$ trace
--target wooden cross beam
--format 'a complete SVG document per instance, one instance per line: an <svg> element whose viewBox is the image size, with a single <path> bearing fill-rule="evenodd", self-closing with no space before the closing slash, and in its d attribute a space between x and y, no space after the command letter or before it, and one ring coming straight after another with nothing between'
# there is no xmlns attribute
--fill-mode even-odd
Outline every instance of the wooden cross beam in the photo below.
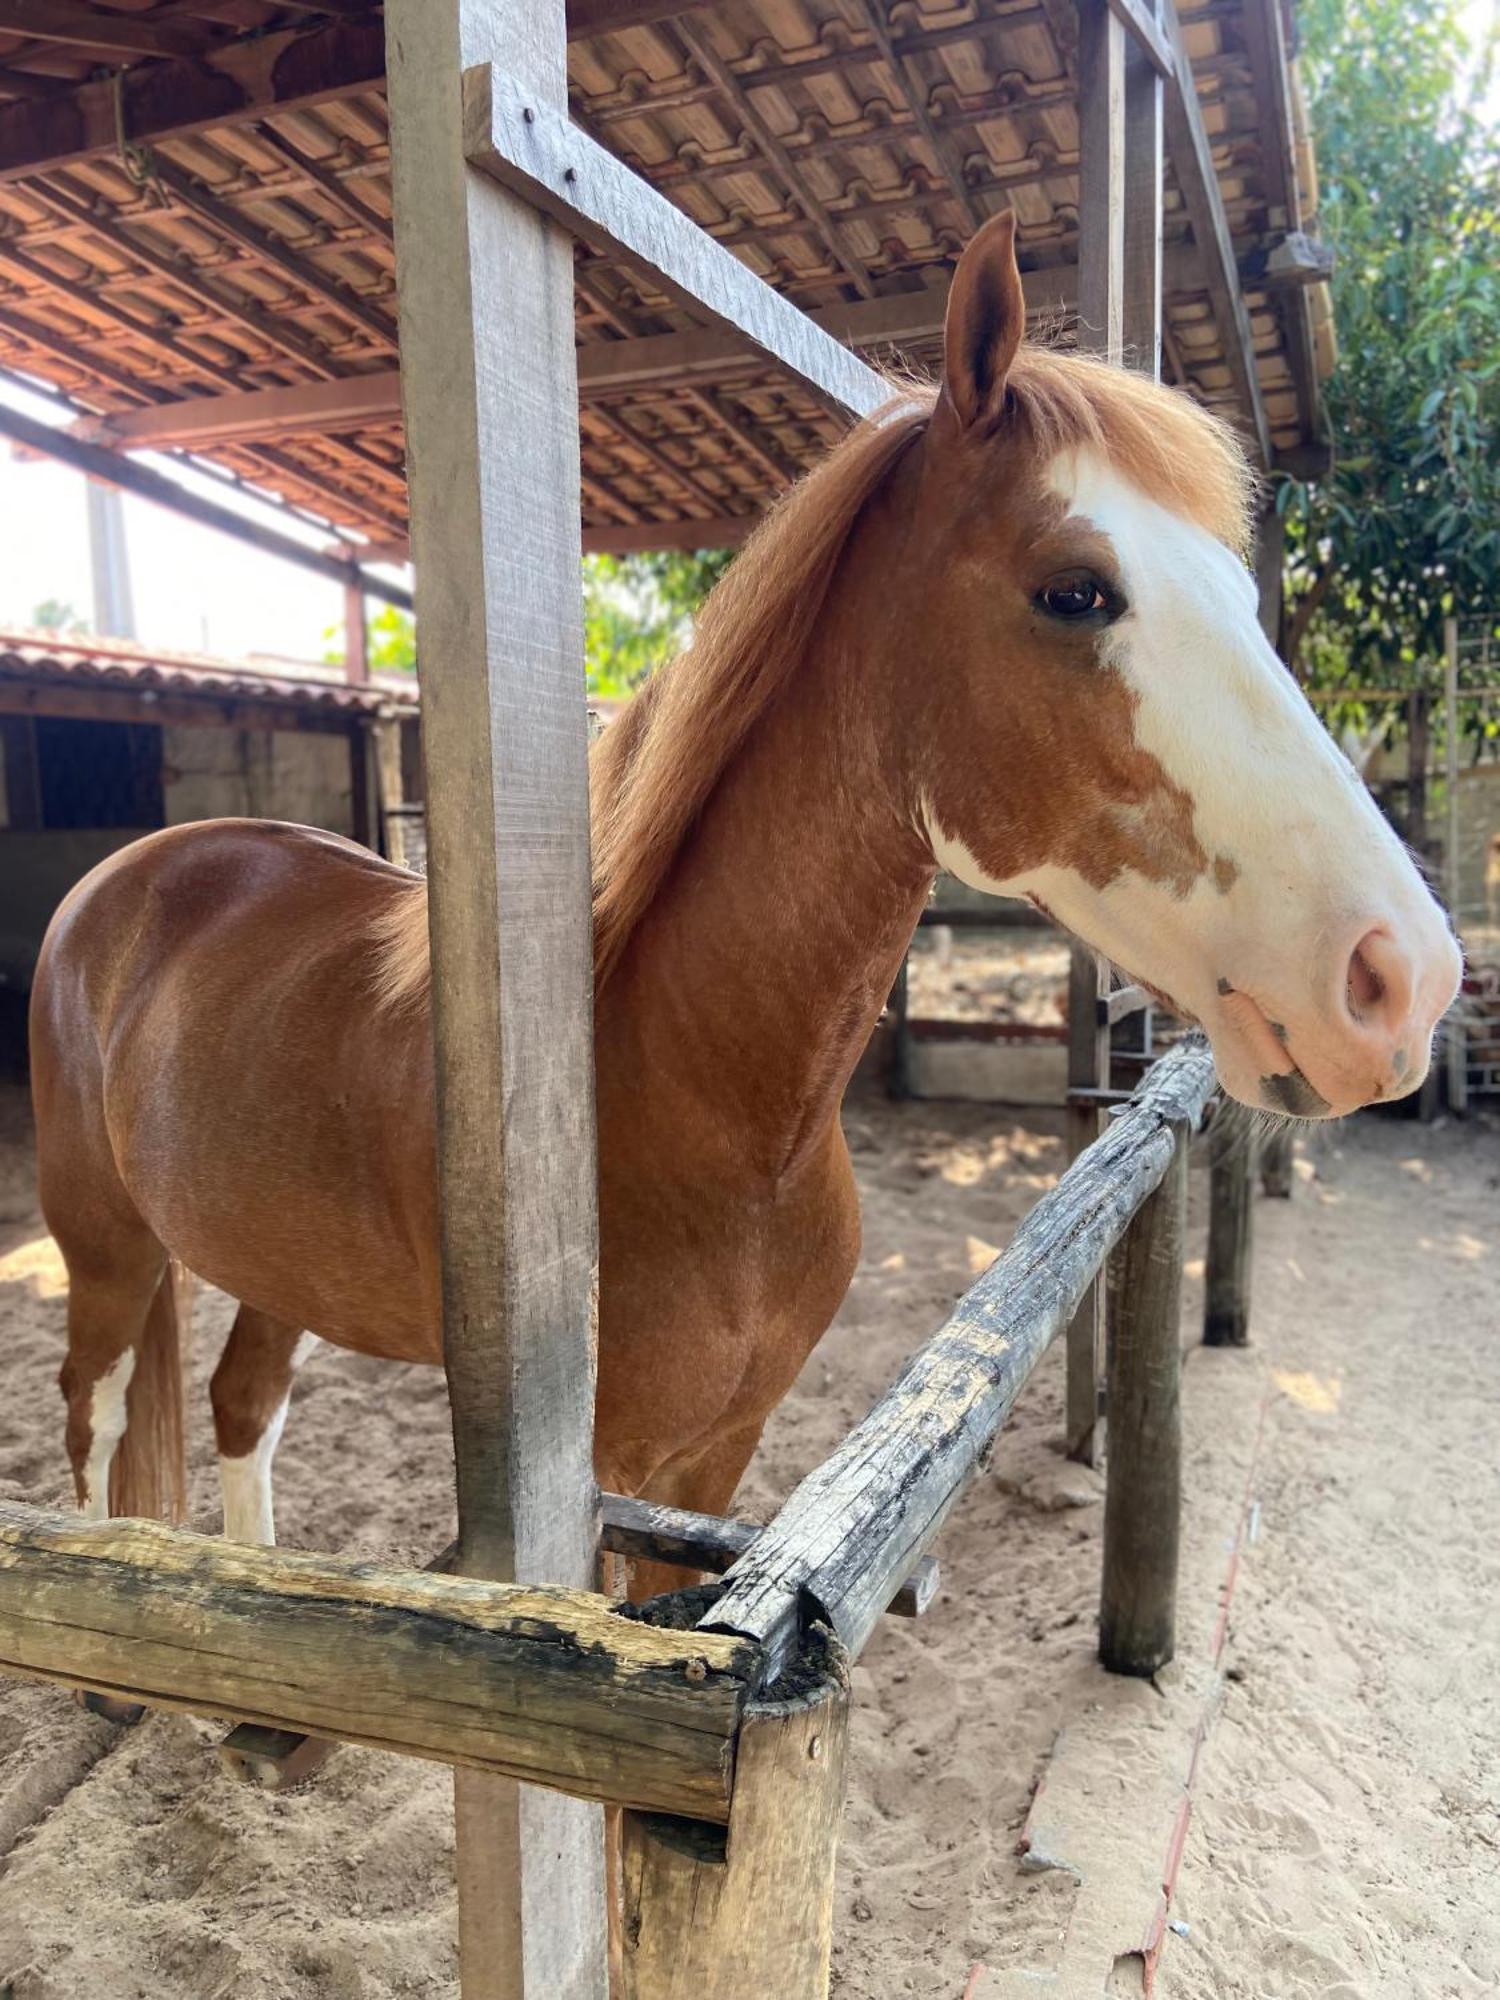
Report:
<svg viewBox="0 0 1500 2000"><path fill-rule="evenodd" d="M608 1599L585 1592L501 1584L382 1567L367 1560L242 1546L145 1521L92 1522L0 1501L0 1671L85 1688L145 1704L246 1720L521 1779L588 1799L614 1801L721 1823L729 1816L736 1729L761 1665L754 1647L736 1639L662 1630L617 1616Z"/></svg>
<svg viewBox="0 0 1500 2000"><path fill-rule="evenodd" d="M673 204L513 76L486 66L473 69L465 79L467 141L470 161L574 233L645 272L672 297L709 317L715 325L801 379L820 398L845 414L867 415L887 399L884 381L702 231Z"/></svg>

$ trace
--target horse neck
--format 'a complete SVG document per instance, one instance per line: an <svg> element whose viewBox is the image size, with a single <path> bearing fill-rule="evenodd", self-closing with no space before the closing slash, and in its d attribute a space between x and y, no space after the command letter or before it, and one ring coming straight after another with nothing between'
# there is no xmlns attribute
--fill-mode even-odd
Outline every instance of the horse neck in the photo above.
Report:
<svg viewBox="0 0 1500 2000"><path fill-rule="evenodd" d="M854 575L852 554L788 688L721 777L683 854L644 919L600 1006L602 1091L615 1060L652 1079L652 1094L670 1121L672 1144L694 1162L781 1182L826 1144L847 1083L888 997L933 879L934 864L907 796L897 702L874 579L881 572L866 556Z"/></svg>

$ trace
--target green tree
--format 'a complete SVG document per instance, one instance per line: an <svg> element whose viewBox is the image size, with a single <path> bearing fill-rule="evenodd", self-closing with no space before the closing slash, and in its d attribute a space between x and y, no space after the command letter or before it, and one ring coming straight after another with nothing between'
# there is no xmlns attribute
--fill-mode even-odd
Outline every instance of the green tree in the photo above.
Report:
<svg viewBox="0 0 1500 2000"><path fill-rule="evenodd" d="M588 693L604 699L624 699L657 666L681 648L690 635L693 614L727 565L732 551L684 552L667 551L621 556L594 555L583 558L582 579ZM416 624L410 613L386 606L367 620L368 659L372 671L415 671L417 662ZM326 629L324 662L340 665L345 661L342 626Z"/></svg>
<svg viewBox="0 0 1500 2000"><path fill-rule="evenodd" d="M366 618L366 645L368 666L372 672L416 672L416 630L414 616L398 607L386 605ZM343 665L345 661L344 628L340 625L325 629L323 661L329 664Z"/></svg>
<svg viewBox="0 0 1500 2000"><path fill-rule="evenodd" d="M583 558L585 652L589 693L604 699L623 699L656 667L679 651L690 636L693 614L730 562L732 550L698 552L665 551L622 556L594 555Z"/></svg>
<svg viewBox="0 0 1500 2000"><path fill-rule="evenodd" d="M1299 11L1322 190L1321 227L1335 249L1333 295L1340 360L1325 392L1335 456L1330 472L1310 484L1286 483L1277 499L1287 516L1291 567L1290 635L1305 679L1373 683L1404 679L1439 653L1444 613L1492 612L1500 603L1500 455L1497 451L1496 384L1500 361L1500 148L1476 109L1488 68L1466 46L1453 0L1305 0Z"/></svg>
<svg viewBox="0 0 1500 2000"><path fill-rule="evenodd" d="M49 598L36 606L33 612L31 622L34 629L72 637L85 636L92 630L89 623L70 603Z"/></svg>

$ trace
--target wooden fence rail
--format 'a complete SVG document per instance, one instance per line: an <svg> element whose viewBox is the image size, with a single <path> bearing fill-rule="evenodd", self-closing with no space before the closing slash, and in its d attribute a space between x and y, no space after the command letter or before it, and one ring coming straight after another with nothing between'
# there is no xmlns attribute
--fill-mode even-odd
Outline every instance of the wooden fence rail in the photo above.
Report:
<svg viewBox="0 0 1500 2000"><path fill-rule="evenodd" d="M822 1621L856 1658L887 1603L928 1547L965 1485L976 1472L1027 1379L1140 1207L1172 1166L1179 1129L1196 1127L1215 1084L1211 1056L1196 1037L1162 1057L1130 1104L1023 1221L1008 1249L964 1297L940 1332L914 1357L893 1387L823 1465L802 1481L776 1519L728 1573L726 1590L703 1623L711 1631L738 1633L763 1647L769 1672L780 1672L812 1621Z"/></svg>
<svg viewBox="0 0 1500 2000"><path fill-rule="evenodd" d="M158 1706L244 1719L488 1772L588 1798L721 1822L728 1817L735 1742L746 1697L762 1676L754 1646L709 1634L662 1631L618 1616L609 1601L593 1594L393 1570L364 1560L241 1546L144 1521L89 1522L0 1501L0 1671L55 1681Z"/></svg>

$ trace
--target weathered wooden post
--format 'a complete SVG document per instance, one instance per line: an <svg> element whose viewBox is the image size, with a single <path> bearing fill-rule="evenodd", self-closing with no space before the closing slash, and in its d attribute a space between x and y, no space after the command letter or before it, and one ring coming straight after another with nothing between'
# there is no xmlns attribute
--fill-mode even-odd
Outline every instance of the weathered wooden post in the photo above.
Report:
<svg viewBox="0 0 1500 2000"><path fill-rule="evenodd" d="M592 1464L595 1231L590 877L580 562L580 487L571 240L551 219L465 161L463 72L488 62L519 80L539 107L567 108L564 0L392 0L385 11L406 446L420 618L446 1352L456 1457L461 1575L594 1588L599 1537ZM455 1772L463 2000L604 2000L606 1981L604 1831L598 1807L462 1769Z"/></svg>
<svg viewBox="0 0 1500 2000"><path fill-rule="evenodd" d="M1069 1161L1077 1158L1099 1135L1100 1103L1091 1093L1108 1086L1110 1037L1107 1021L1101 1022L1100 1001L1107 989L1108 972L1093 952L1076 940L1071 946L1068 1005L1067 1138ZM1099 1408L1106 1326L1106 1296L1102 1282L1090 1285L1067 1331L1065 1441L1068 1456L1095 1465L1103 1459L1103 1436Z"/></svg>
<svg viewBox="0 0 1500 2000"><path fill-rule="evenodd" d="M1114 1256L1108 1374L1110 1428L1100 1623L1100 1658L1110 1671L1148 1677L1173 1657L1181 1491L1180 1302L1187 1190L1188 1130L1178 1124L1172 1161L1161 1183L1139 1208Z"/></svg>
<svg viewBox="0 0 1500 2000"><path fill-rule="evenodd" d="M1260 1151L1260 1170L1262 1191L1269 1198L1291 1199L1293 1189L1293 1150L1292 1127L1282 1124L1263 1139Z"/></svg>
<svg viewBox="0 0 1500 2000"><path fill-rule="evenodd" d="M1203 1344L1210 1346L1248 1346L1249 1308L1249 1282L1253 1234L1254 1141L1249 1133L1225 1135L1218 1130L1211 1136L1210 1209L1205 1284Z"/></svg>
<svg viewBox="0 0 1500 2000"><path fill-rule="evenodd" d="M825 1656L811 1683L783 1699L755 1701L746 1709L736 1748L734 1793L728 1828L650 1814L623 1814L623 2000L823 2000L828 1992L835 1865L842 1814L848 1726L848 1683L841 1661Z"/></svg>
<svg viewBox="0 0 1500 2000"><path fill-rule="evenodd" d="M1105 0L1084 0L1079 9L1080 202L1078 346L1160 375L1163 98L1161 79L1146 52ZM1075 943L1069 968L1068 1141L1072 1159L1099 1135L1099 1106L1072 1094L1110 1085L1109 971L1105 962ZM1098 1282L1089 1289L1068 1332L1065 1440L1069 1455L1097 1465L1103 1459L1105 1438L1099 1403L1106 1358L1106 1287ZM1155 21L1155 4L1143 9Z"/></svg>

